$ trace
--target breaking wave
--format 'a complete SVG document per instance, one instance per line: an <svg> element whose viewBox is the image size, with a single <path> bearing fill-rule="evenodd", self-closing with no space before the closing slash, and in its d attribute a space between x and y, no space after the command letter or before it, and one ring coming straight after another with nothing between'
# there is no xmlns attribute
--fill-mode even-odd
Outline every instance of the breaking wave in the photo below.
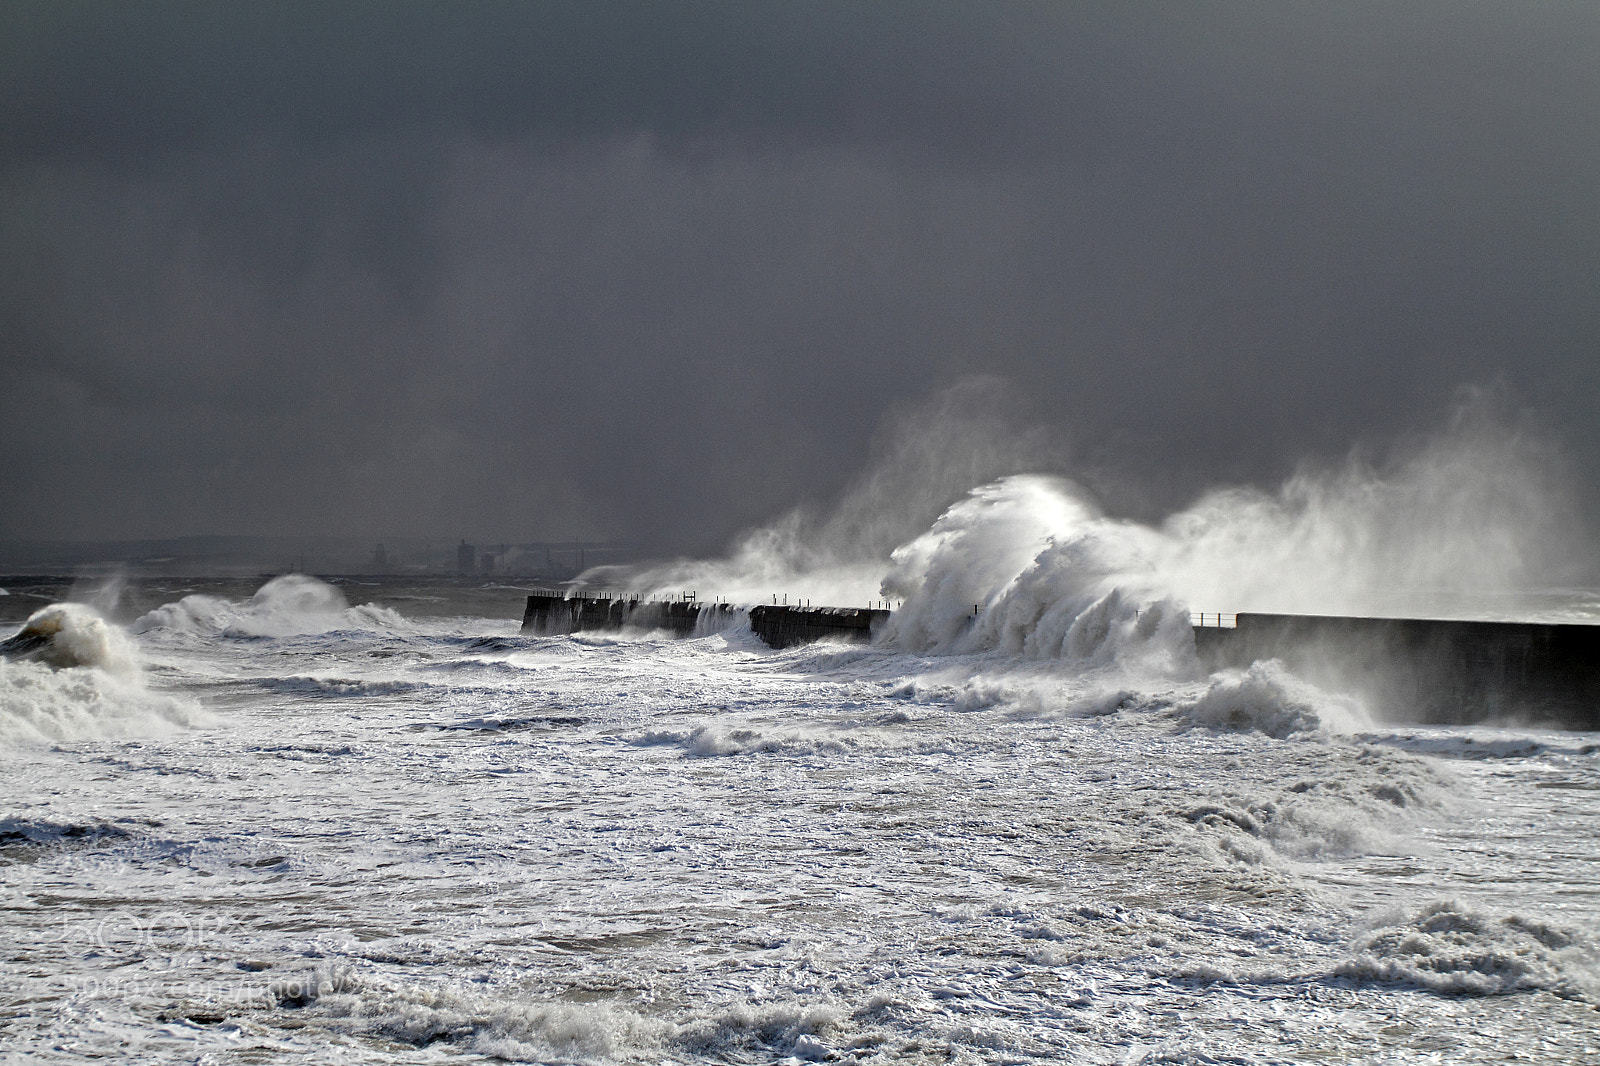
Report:
<svg viewBox="0 0 1600 1066"><path fill-rule="evenodd" d="M1400 984L1445 993L1492 995L1538 990L1590 1002L1600 1001L1600 946L1580 932L1520 916L1493 916L1448 900L1435 902L1400 922L1373 930L1353 944L1351 958L1337 966L1336 975L1356 981Z"/></svg>
<svg viewBox="0 0 1600 1066"><path fill-rule="evenodd" d="M1216 730L1240 732L1255 731L1281 740L1297 735L1320 733L1353 734L1371 726L1371 721L1358 701L1347 696L1326 693L1294 676L1276 660L1257 662L1245 671L1228 670L1215 675L1208 689L1196 699L1180 702L1174 709L1174 717L1186 728L1202 727Z"/></svg>
<svg viewBox="0 0 1600 1066"><path fill-rule="evenodd" d="M93 667L112 673L131 676L139 673L137 654L126 637L92 608L82 604L60 603L43 608L31 615L17 633L0 644L0 655L14 660L38 662L53 668Z"/></svg>
<svg viewBox="0 0 1600 1066"><path fill-rule="evenodd" d="M339 589L313 577L289 573L269 580L249 600L241 601L196 594L147 612L132 624L135 633L163 629L199 635L237 638L290 636L323 633L338 630L380 630L404 627L404 619L392 610L371 604L351 607Z"/></svg>
<svg viewBox="0 0 1600 1066"><path fill-rule="evenodd" d="M636 1061L642 1057L690 1057L739 1062L753 1055L763 1060L837 1060L851 1013L833 1004L790 1000L764 1003L733 1003L707 1009L686 1009L676 1018L645 1015L615 1003L547 1001L435 987L359 975L348 965L327 965L272 984L269 994L280 1007L310 1010L418 1047L446 1041L461 1049L504 1060L550 1062Z"/></svg>
<svg viewBox="0 0 1600 1066"><path fill-rule="evenodd" d="M695 587L703 597L764 603L774 591L835 596L823 604L895 603L879 642L917 654L962 655L987 652L1057 664L1071 672L1110 670L1177 681L1203 677L1194 653L1189 609L1434 617L1540 616L1535 589L1559 587L1592 552L1558 453L1505 418L1490 394L1465 389L1447 423L1433 434L1400 444L1379 461L1356 449L1341 463L1303 466L1274 491L1239 486L1214 489L1156 523L1106 515L1085 488L1062 476L1022 471L1060 469L1059 456L1029 444L995 404L994 384L966 383L937 398L920 421L954 424L952 444L904 430L825 522L798 511L739 538L728 559L644 569L612 568L587 575L658 589ZM1229 729L1252 717L1273 736L1324 728L1336 732L1365 725L1361 710L1298 690L1282 672L1264 668L1241 678L1225 678L1190 712L1194 723Z"/></svg>
<svg viewBox="0 0 1600 1066"><path fill-rule="evenodd" d="M15 746L137 736L200 724L208 719L192 702L152 692L146 687L136 651L125 635L85 604L54 604L34 613L19 631L0 646L0 740Z"/></svg>

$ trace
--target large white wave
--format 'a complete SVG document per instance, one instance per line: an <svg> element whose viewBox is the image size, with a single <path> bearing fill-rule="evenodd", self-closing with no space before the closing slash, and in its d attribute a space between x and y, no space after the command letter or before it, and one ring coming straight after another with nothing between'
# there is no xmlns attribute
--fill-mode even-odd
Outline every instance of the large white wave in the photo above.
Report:
<svg viewBox="0 0 1600 1066"><path fill-rule="evenodd" d="M269 580L248 600L241 601L196 594L151 610L133 623L135 633L163 629L208 636L243 637L275 637L321 633L343 629L389 629L404 626L404 620L395 611L370 604L351 607L339 589L314 577L290 573Z"/></svg>
<svg viewBox="0 0 1600 1066"><path fill-rule="evenodd" d="M1057 478L1017 475L980 487L946 511L927 532L893 551L883 590L902 603L886 632L885 638L917 651L965 652L995 649L1014 654L1100 667L1131 656L1146 666L1186 666L1192 658L1188 611L1164 592L1156 565L1157 533L1134 523L1105 518L1073 483Z"/></svg>
<svg viewBox="0 0 1600 1066"><path fill-rule="evenodd" d="M0 645L7 654L0 658L0 742L6 745L54 743L78 740L137 736L200 723L207 717L192 703L148 690L137 653L126 635L86 604L52 604L34 613L16 634Z"/></svg>
<svg viewBox="0 0 1600 1066"><path fill-rule="evenodd" d="M1215 490L1155 526L1106 516L1082 488L1065 479L1014 475L974 489L922 534L892 552L882 592L905 603L889 632L913 649L962 651L995 648L1023 655L1099 663L1135 648L1180 655L1190 607L1205 611L1449 616L1502 614L1518 610L1517 593L1560 581L1583 540L1548 449L1480 414L1460 416L1449 429L1380 468L1354 457L1333 470L1302 470L1273 493L1238 487Z"/></svg>
<svg viewBox="0 0 1600 1066"><path fill-rule="evenodd" d="M139 672L139 663L133 647L122 632L107 622L94 608L78 603L57 603L33 612L18 632L0 644L0 653L14 660L36 661L57 669L75 667L94 667L112 673L133 677Z"/></svg>

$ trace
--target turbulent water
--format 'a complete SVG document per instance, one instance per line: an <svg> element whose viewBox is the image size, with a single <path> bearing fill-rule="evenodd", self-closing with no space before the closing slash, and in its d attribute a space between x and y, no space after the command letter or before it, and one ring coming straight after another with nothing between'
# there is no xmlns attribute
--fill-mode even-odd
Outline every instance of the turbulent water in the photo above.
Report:
<svg viewBox="0 0 1600 1066"><path fill-rule="evenodd" d="M1208 678L1185 659L1187 613L1089 590L1048 603L1017 582L974 623L913 594L879 644L769 650L742 627L686 641L648 633L521 637L518 590L393 581L341 587L290 577L264 586L129 586L103 619L82 604L58 612L50 638L71 657L0 659L1 865L0 1049L46 1061L101 1057L210 1062L507 1059L564 1062L930 1061L1138 1063L1597 1061L1600 1033L1600 735L1398 725L1267 664ZM5 634L60 593L8 582ZM957 540L899 558L900 581Z"/></svg>

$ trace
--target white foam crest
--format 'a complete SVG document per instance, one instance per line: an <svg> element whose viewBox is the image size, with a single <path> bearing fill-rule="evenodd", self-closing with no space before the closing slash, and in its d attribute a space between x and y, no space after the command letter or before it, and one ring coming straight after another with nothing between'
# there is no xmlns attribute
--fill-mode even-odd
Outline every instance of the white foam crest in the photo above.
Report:
<svg viewBox="0 0 1600 1066"><path fill-rule="evenodd" d="M766 1052L763 1058L774 1054L790 1056L790 1060L827 1061L841 1058L840 1035L849 1016L839 1005L826 1001L808 1003L791 1000L759 1004L731 1004L699 1017L692 1017L679 1023L673 1034L673 1042L697 1058L726 1060L758 1050Z"/></svg>
<svg viewBox="0 0 1600 1066"><path fill-rule="evenodd" d="M48 606L33 613L18 632L0 645L0 653L12 658L36 661L55 668L90 667L121 675L138 676L140 669L137 654L124 634L109 623L93 607L75 603L60 603Z"/></svg>
<svg viewBox="0 0 1600 1066"><path fill-rule="evenodd" d="M1225 670L1214 676L1208 689L1195 699L1178 702L1173 715L1185 726L1240 732L1255 731L1280 739L1303 734L1328 733L1347 735L1371 728L1371 720L1360 703L1351 697L1327 693L1294 676L1278 660L1259 661L1246 670Z"/></svg>
<svg viewBox="0 0 1600 1066"><path fill-rule="evenodd" d="M601 1003L583 1004L501 998L460 990L390 982L358 976L347 967L334 965L276 983L271 991L281 1004L304 1007L314 1005L332 1016L348 1019L363 1029L421 1046L444 1038L484 1055L511 1060L578 1062L611 1061L630 1056L629 1052L657 1044L667 1026L621 1008Z"/></svg>
<svg viewBox="0 0 1600 1066"><path fill-rule="evenodd" d="M825 753L848 753L850 745L836 738L800 729L770 730L748 723L706 722L685 730L648 730L633 742L641 746L664 745L681 746L687 754L696 757L711 757L760 753L814 754Z"/></svg>
<svg viewBox="0 0 1600 1066"><path fill-rule="evenodd" d="M1539 990L1590 1002L1600 1002L1600 944L1578 931L1518 915L1498 916L1469 908L1451 899L1432 903L1415 914L1374 929L1352 945L1351 957L1337 967L1334 974L1360 982L1383 982L1419 987L1438 992L1490 995Z"/></svg>
<svg viewBox="0 0 1600 1066"><path fill-rule="evenodd" d="M296 573L272 578L247 601L235 601L204 595L191 595L149 611L133 623L135 633L164 629L207 636L274 637L322 633L342 629L374 630L404 627L404 619L393 610L371 604L351 607L340 590L316 578Z"/></svg>
<svg viewBox="0 0 1600 1066"><path fill-rule="evenodd" d="M895 550L883 591L905 601L886 628L885 638L917 651L966 652L993 649L1037 659L1063 660L1088 669L1115 665L1147 671L1189 673L1195 669L1187 609L1165 595L1152 559L1160 534L1138 524L1105 518L1070 481L1021 474L976 489L944 513L928 532Z"/></svg>

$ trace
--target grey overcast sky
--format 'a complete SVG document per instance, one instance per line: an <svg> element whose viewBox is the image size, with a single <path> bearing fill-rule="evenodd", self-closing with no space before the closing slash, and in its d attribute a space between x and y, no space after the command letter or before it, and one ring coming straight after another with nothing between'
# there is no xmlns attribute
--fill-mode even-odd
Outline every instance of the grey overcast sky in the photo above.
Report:
<svg viewBox="0 0 1600 1066"><path fill-rule="evenodd" d="M969 385L1010 433L1020 420L1046 427L1056 456L1129 512L1160 513L1216 481L1274 482L1304 456L1333 456L1437 425L1458 385L1491 384L1566 449L1583 484L1595 485L1600 455L1600 3L1476 0L1329 3L783 2L102 2L0 0L0 538L118 539L207 533L629 538L669 551L711 551L737 530L798 502L833 498L863 466L881 417L955 419L939 392L976 374L1009 382L1010 401Z"/></svg>

